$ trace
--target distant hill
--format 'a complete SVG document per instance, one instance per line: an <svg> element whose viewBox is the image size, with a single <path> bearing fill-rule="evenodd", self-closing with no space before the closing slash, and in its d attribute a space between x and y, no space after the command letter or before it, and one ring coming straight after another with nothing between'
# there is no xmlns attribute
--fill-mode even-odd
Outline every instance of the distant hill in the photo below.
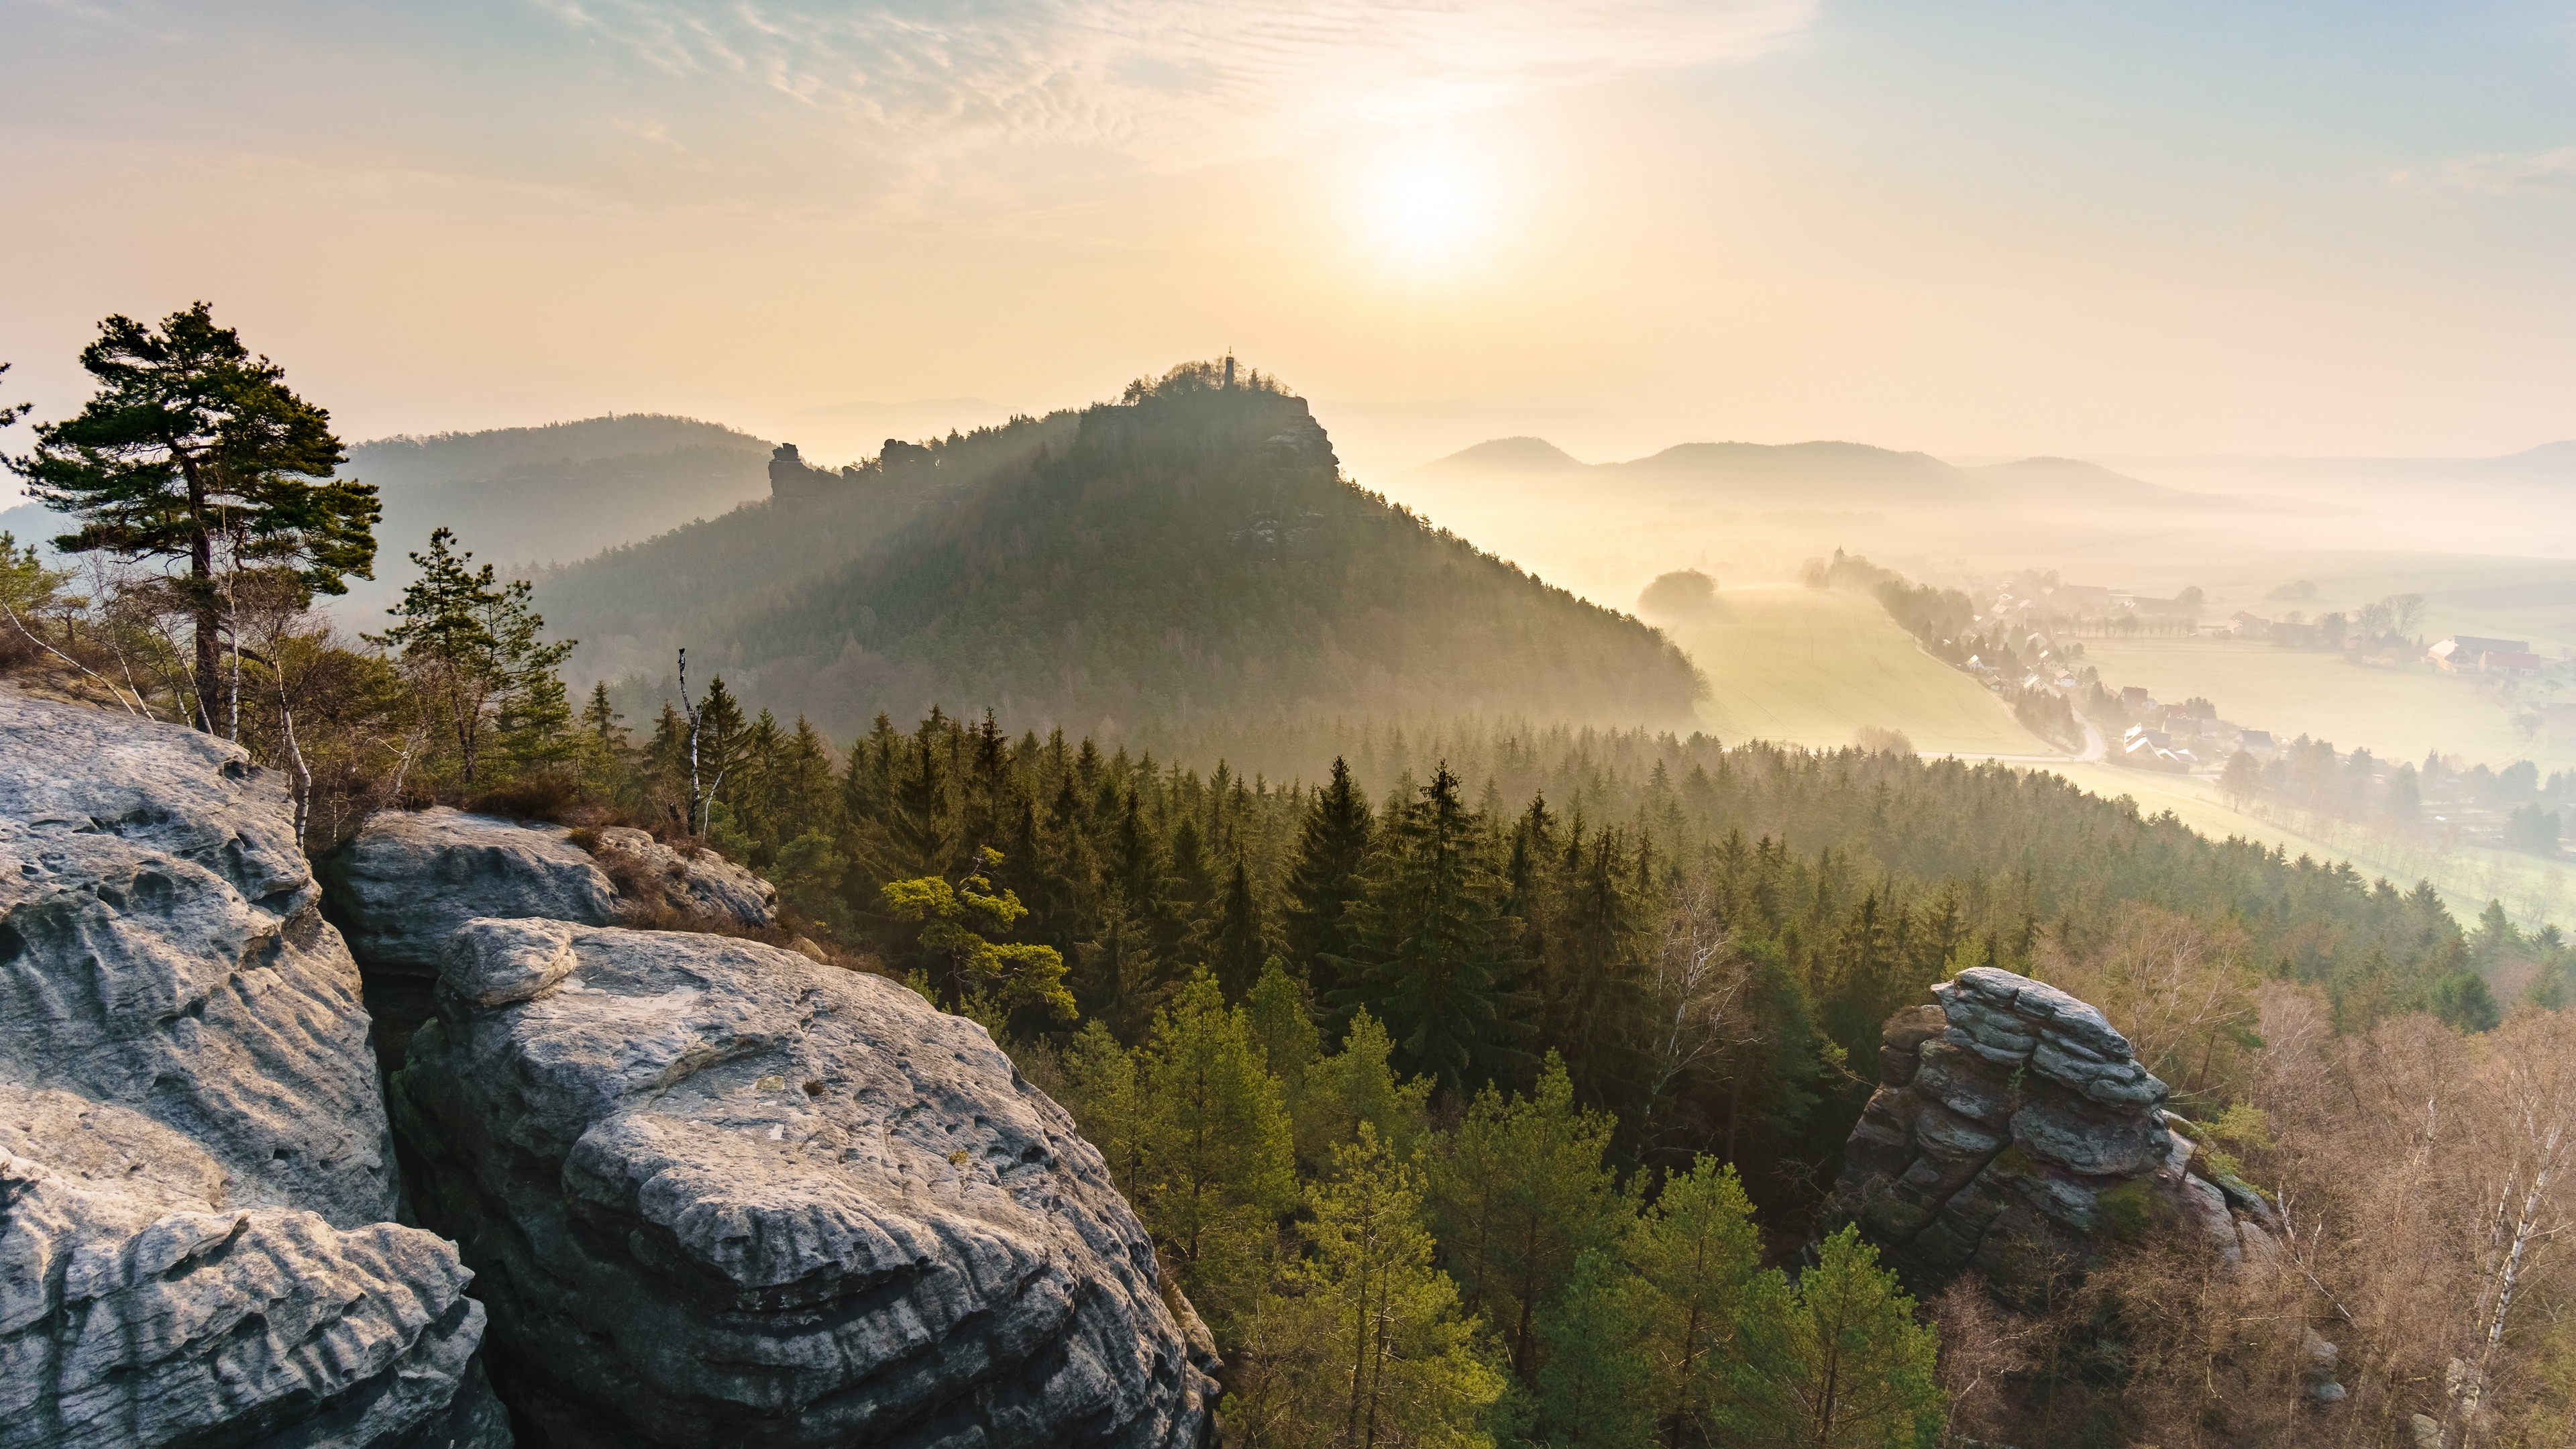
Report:
<svg viewBox="0 0 2576 1449"><path fill-rule="evenodd" d="M767 449L762 441L724 425L676 416L653 414L614 415L538 426L420 435L400 435L354 444L346 472L388 490L488 481L535 471L633 456L665 454L690 449Z"/></svg>
<svg viewBox="0 0 2576 1449"><path fill-rule="evenodd" d="M534 565L577 560L697 519L718 515L767 492L768 442L722 425L666 415L629 414L529 427L380 439L354 445L342 474L376 484L384 503L376 581L354 584L345 611L366 623L414 574L406 555L424 548L433 528L449 526L478 558L522 574Z"/></svg>
<svg viewBox="0 0 2576 1449"><path fill-rule="evenodd" d="M849 735L880 709L908 719L935 701L953 709L996 708L1013 727L1154 721L1173 726L1248 713L1501 714L1576 722L1683 722L1701 685L1687 659L1653 629L1546 584L1343 479L1328 438L1300 399L1269 391L1213 388L1187 369L1127 401L989 430L949 443L934 472L854 471L807 502L760 504L543 577L537 601L556 627L585 640L573 666L586 676L663 675L681 643L749 699Z"/></svg>
<svg viewBox="0 0 2576 1449"><path fill-rule="evenodd" d="M1423 474L1466 473L1538 474L1578 471L1589 467L1543 439L1532 437L1515 437L1486 441L1413 470Z"/></svg>
<svg viewBox="0 0 2576 1449"><path fill-rule="evenodd" d="M1678 444L1646 458L1585 466L1540 438L1507 438L1479 444L1414 470L1407 476L1435 480L1580 472L1608 487L1684 493L1712 507L1743 510L1944 509L1970 505L2008 506L2071 502L2229 506L2232 500L2163 487L2076 458L2040 457L1967 468L1924 454L1833 440L1773 446L1738 442Z"/></svg>

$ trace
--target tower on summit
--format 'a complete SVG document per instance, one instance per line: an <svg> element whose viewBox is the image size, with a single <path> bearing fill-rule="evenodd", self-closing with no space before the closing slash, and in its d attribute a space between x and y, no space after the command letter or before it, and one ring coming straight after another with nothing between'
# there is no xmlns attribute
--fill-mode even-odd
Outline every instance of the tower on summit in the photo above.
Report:
<svg viewBox="0 0 2576 1449"><path fill-rule="evenodd" d="M1224 378L1223 385L1225 389L1231 390L1235 387L1236 369L1236 361L1230 349L1224 360Z"/></svg>

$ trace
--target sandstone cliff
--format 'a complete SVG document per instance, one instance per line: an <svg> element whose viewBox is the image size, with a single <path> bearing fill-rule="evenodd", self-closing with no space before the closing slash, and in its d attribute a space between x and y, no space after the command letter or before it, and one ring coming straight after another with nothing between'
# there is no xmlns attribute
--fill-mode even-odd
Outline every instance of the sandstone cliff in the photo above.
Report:
<svg viewBox="0 0 2576 1449"><path fill-rule="evenodd" d="M739 938L615 926L613 905L583 886L581 850L545 832L453 813L428 822L438 862L402 890L391 844L371 845L364 873L335 864L335 880L381 879L385 888L334 895L362 952L388 944L408 971L440 927L434 1016L413 1035L392 1089L413 1202L425 1223L456 1238L491 1314L494 1377L524 1432L554 1445L1192 1445L1208 1439L1215 1387L1162 1296L1150 1241L1065 1113L1025 1082L974 1023L940 1013L903 987ZM572 920L531 908L557 899L580 907ZM413 824L388 820L373 838L389 842Z"/></svg>
<svg viewBox="0 0 2576 1449"><path fill-rule="evenodd" d="M443 975L439 1016L416 1035L395 1087L401 1129L424 1165L417 1191L425 1218L454 1232L490 1291L505 1395L556 1444L1174 1444L1200 1439L1212 1390L1159 1296L1151 1244L1066 1114L1018 1078L982 1030L886 980L837 970L755 942L541 922L474 921L458 933Z"/></svg>
<svg viewBox="0 0 2576 1449"><path fill-rule="evenodd" d="M2203 1230L2230 1261L2270 1250L2272 1211L2259 1193L2228 1176L2213 1184L2192 1168L2198 1146L2182 1122L2163 1111L2168 1089L2137 1062L2132 1046L2096 1009L2046 984L1995 968L1974 968L1933 989L1939 1004L1908 1009L1889 1020L1883 1034L1881 1081L1850 1138L1824 1222L1855 1221L1918 1291L1929 1291L1969 1268L2009 1294L2084 1267L2109 1235L2145 1230L2151 1193Z"/></svg>
<svg viewBox="0 0 2576 1449"><path fill-rule="evenodd" d="M506 1421L471 1365L484 1323L452 1244L394 1221L398 1187L356 970L296 846L285 788L228 745L184 729L0 692L0 1444L508 1445Z"/></svg>

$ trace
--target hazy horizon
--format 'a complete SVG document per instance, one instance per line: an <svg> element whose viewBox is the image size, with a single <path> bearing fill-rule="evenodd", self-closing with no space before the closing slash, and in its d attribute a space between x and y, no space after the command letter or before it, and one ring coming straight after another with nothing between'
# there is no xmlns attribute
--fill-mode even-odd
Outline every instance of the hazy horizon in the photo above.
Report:
<svg viewBox="0 0 2576 1449"><path fill-rule="evenodd" d="M815 409L962 397L1033 409L1107 398L1134 375L1233 348L1317 401L1367 477L1494 436L1535 432L1584 457L1639 456L1679 441L1843 439L1943 456L2492 457L2576 435L2576 140L2566 116L2576 25L2557 7L2183 6L2118 16L2022 3L1963 12L1801 0L1422 8L998 4L968 9L505 5L405 14L288 1L224 18L154 0L11 4L18 71L0 106L19 204L0 259L23 283L0 333L14 395L57 417L83 392L71 359L108 312L153 318L203 296L357 439L642 411L678 412L785 438Z"/></svg>

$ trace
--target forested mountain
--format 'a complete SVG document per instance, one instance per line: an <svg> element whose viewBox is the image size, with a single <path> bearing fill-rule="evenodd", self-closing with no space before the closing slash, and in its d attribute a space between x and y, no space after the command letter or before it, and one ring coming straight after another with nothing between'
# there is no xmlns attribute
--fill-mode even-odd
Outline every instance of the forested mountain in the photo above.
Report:
<svg viewBox="0 0 2576 1449"><path fill-rule="evenodd" d="M701 518L716 516L766 492L769 443L721 425L661 415L623 415L536 427L383 439L354 446L341 473L377 485L384 504L376 580L353 589L353 613L370 624L374 605L389 601L415 573L407 559L437 527L450 527L480 556L524 572L527 567L581 559Z"/></svg>
<svg viewBox="0 0 2576 1449"><path fill-rule="evenodd" d="M1123 401L949 440L936 459L844 472L838 480L545 577L538 597L558 630L586 641L573 669L593 677L662 676L682 645L747 699L849 734L879 711L994 707L1009 724L1159 722L1168 726L1273 711L1372 714L1507 712L1551 719L1660 723L1685 718L1699 683L1688 661L1653 629L1558 590L1343 479L1328 438L1302 401L1257 378L1233 387L1205 363L1130 388Z"/></svg>

